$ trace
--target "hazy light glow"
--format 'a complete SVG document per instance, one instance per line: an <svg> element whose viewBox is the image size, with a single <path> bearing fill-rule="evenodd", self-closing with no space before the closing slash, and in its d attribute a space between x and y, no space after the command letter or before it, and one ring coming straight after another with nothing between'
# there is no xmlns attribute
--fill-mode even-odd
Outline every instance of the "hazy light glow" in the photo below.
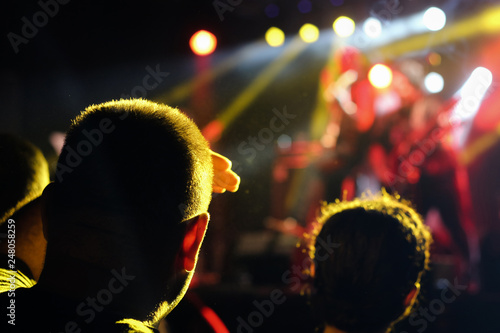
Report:
<svg viewBox="0 0 500 333"><path fill-rule="evenodd" d="M272 27L267 30L267 31L265 35L265 39L268 44L273 47L277 47L282 45L283 44L285 39L285 35L283 31L280 29L276 27Z"/></svg>
<svg viewBox="0 0 500 333"><path fill-rule="evenodd" d="M343 38L351 36L354 33L355 29L355 23L351 18L344 16L340 16L335 20L333 24L333 28L335 32L339 37L343 37Z"/></svg>
<svg viewBox="0 0 500 333"><path fill-rule="evenodd" d="M292 144L292 139L290 136L283 134L279 136L277 140L277 144L280 149L287 149L291 148Z"/></svg>
<svg viewBox="0 0 500 333"><path fill-rule="evenodd" d="M271 18L277 17L279 14L279 7L275 4L270 4L265 7L265 12L268 17Z"/></svg>
<svg viewBox="0 0 500 333"><path fill-rule="evenodd" d="M298 4L297 6L300 12L303 13L303 14L308 13L312 10L312 3L308 0L301 0Z"/></svg>
<svg viewBox="0 0 500 333"><path fill-rule="evenodd" d="M492 73L487 68L479 67L473 71L468 79L459 91L458 90L459 99L458 103L453 110L449 120L451 124L456 126L453 131L459 147L463 146L470 131L472 125L472 121L476 115L487 92L492 83L493 79Z"/></svg>
<svg viewBox="0 0 500 333"><path fill-rule="evenodd" d="M493 77L491 71L483 67L477 67L471 74L471 75L459 91L460 101L453 112L452 117L458 117L461 121L465 120L472 119L479 109L481 102L492 83Z"/></svg>
<svg viewBox="0 0 500 333"><path fill-rule="evenodd" d="M424 80L424 85L426 89L429 93L438 93L442 91L444 86L444 80L442 76L438 73L434 72L429 72L431 73L427 74Z"/></svg>
<svg viewBox="0 0 500 333"><path fill-rule="evenodd" d="M430 65L435 66L436 66L440 65L442 60L441 61L441 57L438 53L434 52L431 52L428 56L427 58Z"/></svg>
<svg viewBox="0 0 500 333"><path fill-rule="evenodd" d="M194 53L201 56L208 55L214 52L217 44L217 40L215 36L211 33L205 30L201 30L193 34L189 42L191 48Z"/></svg>
<svg viewBox="0 0 500 333"><path fill-rule="evenodd" d="M319 35L319 29L314 25L307 23L300 28L299 33L300 36L303 41L307 43L312 43L316 41L318 39Z"/></svg>
<svg viewBox="0 0 500 333"><path fill-rule="evenodd" d="M375 64L370 70L368 74L368 78L371 84L378 89L382 89L387 87L391 84L393 75L392 76L392 71L388 66L381 64Z"/></svg>
<svg viewBox="0 0 500 333"><path fill-rule="evenodd" d="M440 30L445 26L446 22L446 14L440 9L436 7L431 7L425 11L423 18L423 22L427 29L428 29L432 31L438 31Z"/></svg>
<svg viewBox="0 0 500 333"><path fill-rule="evenodd" d="M366 35L372 38L376 38L377 37L381 34L382 30L382 26L380 20L376 19L377 18L370 17L364 22L363 26L363 30Z"/></svg>

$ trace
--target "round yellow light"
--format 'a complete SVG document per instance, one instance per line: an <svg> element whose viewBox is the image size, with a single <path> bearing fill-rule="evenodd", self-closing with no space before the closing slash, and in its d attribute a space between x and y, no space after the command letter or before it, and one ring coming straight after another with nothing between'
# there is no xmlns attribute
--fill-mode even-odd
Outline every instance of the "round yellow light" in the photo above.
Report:
<svg viewBox="0 0 500 333"><path fill-rule="evenodd" d="M340 16L335 20L333 24L333 28L335 32L339 37L343 37L343 38L351 36L354 32L355 28L355 23L351 18L344 16Z"/></svg>
<svg viewBox="0 0 500 333"><path fill-rule="evenodd" d="M284 32L280 29L275 27L270 27L267 31L265 35L265 39L268 44L273 47L276 47L280 46L284 43L285 37L285 36Z"/></svg>
<svg viewBox="0 0 500 333"><path fill-rule="evenodd" d="M388 66L381 64L375 64L370 70L368 74L368 78L371 84L375 87L381 89L388 87L391 84L393 75L391 70Z"/></svg>
<svg viewBox="0 0 500 333"><path fill-rule="evenodd" d="M437 66L441 64L441 57L438 53L432 52L428 55L428 59L427 57L429 64L431 64L433 66Z"/></svg>
<svg viewBox="0 0 500 333"><path fill-rule="evenodd" d="M214 52L217 44L217 40L215 36L211 33L205 30L200 30L194 34L191 38L189 43L192 50L195 54L203 56L204 55L208 55Z"/></svg>
<svg viewBox="0 0 500 333"><path fill-rule="evenodd" d="M307 43L312 43L316 41L318 39L319 35L319 30L316 26L312 24L306 23L300 28L299 33L300 36L303 41Z"/></svg>

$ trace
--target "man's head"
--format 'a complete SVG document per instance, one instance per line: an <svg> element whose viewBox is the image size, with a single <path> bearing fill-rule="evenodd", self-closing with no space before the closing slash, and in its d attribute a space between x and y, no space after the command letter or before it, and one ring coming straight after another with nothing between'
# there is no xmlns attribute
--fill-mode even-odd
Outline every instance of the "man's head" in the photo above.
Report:
<svg viewBox="0 0 500 333"><path fill-rule="evenodd" d="M323 206L317 229L313 238L314 242L310 253L314 260L314 306L325 325L347 332L383 332L394 323L409 314L418 293L423 272L428 268L431 237L420 216L406 203L384 192L373 198L362 197L349 202L343 201ZM337 248L327 256L321 246L325 242L338 244Z"/></svg>
<svg viewBox="0 0 500 333"><path fill-rule="evenodd" d="M0 134L0 155L2 159L2 163L0 163L0 184L2 184L2 191L0 191L0 225L16 211L27 203L41 195L44 188L49 182L49 171L47 162L41 151L31 143L27 141L10 134Z"/></svg>
<svg viewBox="0 0 500 333"><path fill-rule="evenodd" d="M47 192L49 198L46 212L48 245L46 261L52 272L57 271L57 258L64 258L69 262L98 267L105 272L114 269L119 272L123 268L136 279L122 293L129 294L145 312L151 312L153 306L159 309L165 301L177 303L181 287L173 287L174 281L179 280L179 274L194 270L198 250L205 233L208 217L207 211L211 198L213 170L208 144L192 121L176 109L149 101L136 99L115 101L89 107L73 121L60 156L56 173L56 181ZM161 310L155 317L165 316L165 310ZM183 276L185 285L190 278Z"/></svg>

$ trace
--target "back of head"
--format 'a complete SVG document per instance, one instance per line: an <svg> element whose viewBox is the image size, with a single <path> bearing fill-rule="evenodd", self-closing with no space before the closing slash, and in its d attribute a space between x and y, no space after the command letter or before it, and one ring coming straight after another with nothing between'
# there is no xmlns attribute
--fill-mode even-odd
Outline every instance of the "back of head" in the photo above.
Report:
<svg viewBox="0 0 500 333"><path fill-rule="evenodd" d="M9 134L0 134L0 155L1 159L0 168L0 224L2 223L17 210L32 200L41 195L42 191L49 182L49 171L47 162L41 151L37 147L25 140Z"/></svg>
<svg viewBox="0 0 500 333"><path fill-rule="evenodd" d="M428 268L429 258L430 234L417 213L407 204L384 192L380 195L372 198L365 197L348 202L344 201L324 206L311 253L314 258L315 268L313 304L322 322L346 332L382 332L399 319L408 314L410 305L405 305L405 299L414 287L418 289L423 272ZM329 256L322 245L326 243L339 245Z"/></svg>
<svg viewBox="0 0 500 333"><path fill-rule="evenodd" d="M51 204L52 218L49 224L49 240L72 251L80 251L79 256L85 255L79 247L87 244L82 233L103 234L119 234L129 246L140 248L148 253L147 247L158 246L163 236L165 244L183 222L207 210L211 197L212 168L208 144L195 124L181 112L168 106L140 99L114 101L88 107L83 113L74 120L68 132L62 152L59 158ZM93 256L103 258L112 254L102 249ZM99 240L94 238L94 245L99 248ZM109 237L102 243L109 244ZM68 239L71 234L75 235L74 239Z"/></svg>

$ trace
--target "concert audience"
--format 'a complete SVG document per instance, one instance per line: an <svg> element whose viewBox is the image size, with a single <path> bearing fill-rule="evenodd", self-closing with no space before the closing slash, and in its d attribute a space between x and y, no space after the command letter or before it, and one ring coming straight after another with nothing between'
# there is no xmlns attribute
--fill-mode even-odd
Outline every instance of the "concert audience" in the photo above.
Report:
<svg viewBox="0 0 500 333"><path fill-rule="evenodd" d="M118 332L130 330L140 332L155 331L160 321L177 305L189 286L209 219L207 211L211 198L212 187L216 192L236 191L240 180L231 170L227 159L210 151L207 143L194 123L176 109L144 100L122 100L91 106L75 119L67 135L56 173L56 181L46 187L43 196L42 218L48 243L44 269L37 285L29 289L16 289L16 330L28 332L66 331L70 330ZM214 165L219 175L217 183L212 184ZM9 301L5 293L0 296L2 303Z"/></svg>
<svg viewBox="0 0 500 333"><path fill-rule="evenodd" d="M415 303L420 290L420 282L429 265L431 235L418 213L406 202L383 191L378 196L357 198L352 201L339 201L322 207L322 214L318 221L318 227L313 234L310 255L313 260L311 274L314 278L312 296L312 305L324 333L376 333L388 331L395 323L409 315ZM337 245L325 248L324 244Z"/></svg>

